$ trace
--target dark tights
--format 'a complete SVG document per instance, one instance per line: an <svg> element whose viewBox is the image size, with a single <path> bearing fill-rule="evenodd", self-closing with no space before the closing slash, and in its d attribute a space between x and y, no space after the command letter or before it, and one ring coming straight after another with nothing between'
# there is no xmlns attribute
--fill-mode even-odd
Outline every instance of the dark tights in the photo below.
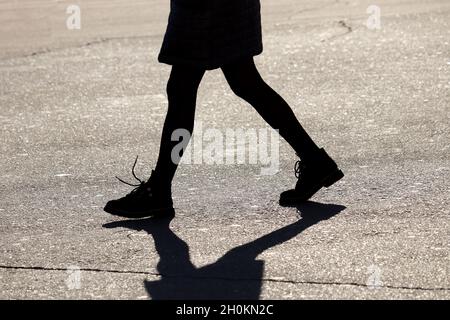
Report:
<svg viewBox="0 0 450 320"><path fill-rule="evenodd" d="M292 110L282 97L273 90L261 77L254 63L253 58L246 58L222 67L223 72L228 83L235 94L252 105L255 109L272 128L279 130L280 135L285 139L302 159L307 159L319 149L297 120ZM172 133L178 129L185 129L192 133L194 125L197 91L205 71L194 67L176 65L172 67L171 74L167 86L167 91L169 106L163 129L159 156L155 171L155 175L163 182L170 186L178 165L172 161L172 150L180 141L172 141Z"/></svg>

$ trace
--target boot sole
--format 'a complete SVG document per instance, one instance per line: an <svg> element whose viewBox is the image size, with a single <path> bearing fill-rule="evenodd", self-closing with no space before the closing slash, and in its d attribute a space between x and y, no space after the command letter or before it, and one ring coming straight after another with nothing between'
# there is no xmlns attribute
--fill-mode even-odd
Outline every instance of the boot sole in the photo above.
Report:
<svg viewBox="0 0 450 320"><path fill-rule="evenodd" d="M344 177L344 173L339 169L337 169L330 174L322 179L321 182L314 186L308 194L297 197L287 198L280 198L279 203L282 206L291 206L299 204L307 201L323 187L328 188L330 187Z"/></svg>
<svg viewBox="0 0 450 320"><path fill-rule="evenodd" d="M175 211L173 207L171 208L161 208L147 211L143 212L131 212L124 210L117 209L106 206L105 205L104 211L112 215L121 217L130 218L134 218L139 219L137 218L158 217L162 217L173 216L175 215Z"/></svg>

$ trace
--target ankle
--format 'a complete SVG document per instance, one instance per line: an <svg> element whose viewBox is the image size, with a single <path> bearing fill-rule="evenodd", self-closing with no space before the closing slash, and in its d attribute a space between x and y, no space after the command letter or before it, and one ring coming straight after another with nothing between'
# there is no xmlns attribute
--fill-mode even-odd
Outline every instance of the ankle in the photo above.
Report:
<svg viewBox="0 0 450 320"><path fill-rule="evenodd" d="M324 152L324 149L316 146L306 149L302 149L301 152L296 152L297 155L301 160L302 161L310 163L311 162L317 161L317 159L322 157Z"/></svg>
<svg viewBox="0 0 450 320"><path fill-rule="evenodd" d="M154 170L156 171L152 171L152 173L149 179L149 181L154 189L156 190L160 190L163 192L169 192L170 194L171 190L172 180L161 174L158 171Z"/></svg>

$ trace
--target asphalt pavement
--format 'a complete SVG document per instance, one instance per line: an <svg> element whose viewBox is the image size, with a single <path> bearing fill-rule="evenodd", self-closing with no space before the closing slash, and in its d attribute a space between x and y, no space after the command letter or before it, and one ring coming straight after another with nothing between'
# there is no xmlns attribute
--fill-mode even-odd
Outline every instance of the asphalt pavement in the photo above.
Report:
<svg viewBox="0 0 450 320"><path fill-rule="evenodd" d="M295 154L283 140L279 145L279 171L273 175L261 175L261 164L182 164L173 185L176 214L175 219L130 221L112 217L102 211L105 202L131 191L116 180L115 175L129 179L135 155L140 155L136 173L147 178L156 161L161 131L167 105L165 86L171 68L156 61L165 28L169 1L81 1L81 30L66 29L68 1L4 1L0 2L0 231L0 299L170 299L220 298L231 299L450 299L449 255L450 105L450 2L445 0L377 1L348 1L262 0L264 31L264 53L255 60L263 76L290 104L303 125L339 164L347 176L335 185L318 193L310 203L296 208L283 208L278 205L279 193L294 186ZM200 87L196 120L206 129L265 129L269 128L251 107L233 95L219 69L207 73ZM374 19L380 8L379 25Z"/></svg>

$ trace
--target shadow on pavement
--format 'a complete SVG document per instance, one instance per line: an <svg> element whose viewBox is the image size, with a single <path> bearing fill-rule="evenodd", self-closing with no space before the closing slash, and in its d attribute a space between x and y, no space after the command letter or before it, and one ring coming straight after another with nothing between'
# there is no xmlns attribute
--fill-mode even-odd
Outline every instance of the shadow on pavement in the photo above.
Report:
<svg viewBox="0 0 450 320"><path fill-rule="evenodd" d="M112 222L104 225L105 228L112 228L121 227L139 231L144 230L153 237L160 259L156 268L161 275L161 280L151 281L145 281L145 286L152 299L258 299L261 292L262 280L264 269L264 261L256 259L258 255L267 249L283 243L293 238L314 224L332 217L345 209L345 206L330 204L323 204L315 202L308 202L296 208L300 211L301 219L280 229L274 231L255 240L232 249L214 263L197 269L190 260L189 247L186 242L179 238L170 228L170 223L173 217L165 218L151 218L140 220L129 220Z"/></svg>

